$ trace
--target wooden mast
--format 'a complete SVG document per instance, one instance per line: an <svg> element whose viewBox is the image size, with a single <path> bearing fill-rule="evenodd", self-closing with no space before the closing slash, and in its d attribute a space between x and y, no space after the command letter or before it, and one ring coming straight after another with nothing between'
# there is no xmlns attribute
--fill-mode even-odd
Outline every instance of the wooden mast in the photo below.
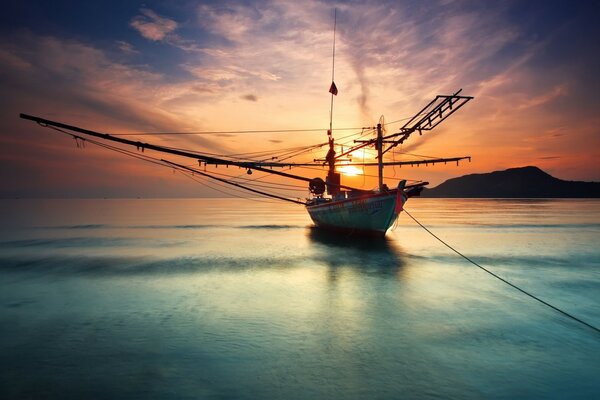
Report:
<svg viewBox="0 0 600 400"><path fill-rule="evenodd" d="M376 144L378 155L377 154L378 162L378 177L379 191L382 192L383 190L383 139L382 124L378 122L377 127L377 139Z"/></svg>

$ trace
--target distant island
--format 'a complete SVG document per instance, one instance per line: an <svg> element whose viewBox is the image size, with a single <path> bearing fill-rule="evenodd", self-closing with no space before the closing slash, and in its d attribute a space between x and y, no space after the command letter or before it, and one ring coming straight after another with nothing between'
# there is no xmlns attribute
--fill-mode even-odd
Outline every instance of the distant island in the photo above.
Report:
<svg viewBox="0 0 600 400"><path fill-rule="evenodd" d="M423 190L421 197L436 198L600 198L600 182L565 181L554 177L534 166L527 166L488 173L478 174L472 174L450 179L433 188Z"/></svg>

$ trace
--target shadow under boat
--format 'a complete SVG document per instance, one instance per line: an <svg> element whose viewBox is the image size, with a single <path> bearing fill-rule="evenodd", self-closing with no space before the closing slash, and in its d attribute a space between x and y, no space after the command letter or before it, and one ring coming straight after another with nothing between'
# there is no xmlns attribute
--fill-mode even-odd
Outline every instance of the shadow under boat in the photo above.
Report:
<svg viewBox="0 0 600 400"><path fill-rule="evenodd" d="M347 234L342 234L311 226L306 229L306 234L310 242L314 244L317 250L315 258L333 268L349 267L367 273L373 273L385 275L396 275L406 264L404 253L392 240L386 237L369 237Z"/></svg>

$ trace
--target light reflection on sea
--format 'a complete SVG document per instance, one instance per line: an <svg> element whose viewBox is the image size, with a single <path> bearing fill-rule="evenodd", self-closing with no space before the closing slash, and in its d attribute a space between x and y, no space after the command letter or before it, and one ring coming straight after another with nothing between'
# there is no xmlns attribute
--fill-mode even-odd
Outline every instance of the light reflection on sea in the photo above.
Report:
<svg viewBox="0 0 600 400"><path fill-rule="evenodd" d="M0 200L0 397L5 398L417 398L591 398L600 391L600 339L598 334L535 302L456 256L403 215L384 241L335 236L313 229L303 207L232 199L193 200ZM465 254L504 277L594 325L600 327L600 200L477 200L413 199L406 205L411 214Z"/></svg>

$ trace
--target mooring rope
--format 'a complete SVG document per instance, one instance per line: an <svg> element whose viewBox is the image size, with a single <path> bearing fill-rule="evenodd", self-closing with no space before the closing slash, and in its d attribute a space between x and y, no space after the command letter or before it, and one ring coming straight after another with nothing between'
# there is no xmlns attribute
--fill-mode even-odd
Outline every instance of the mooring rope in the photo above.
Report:
<svg viewBox="0 0 600 400"><path fill-rule="evenodd" d="M403 211L415 222L432 236L451 250L469 262L496 278L531 298L547 306L569 318L586 326L600 334L600 329L549 303L530 293L498 275L482 266L460 252L436 235L414 217L405 209Z"/></svg>

